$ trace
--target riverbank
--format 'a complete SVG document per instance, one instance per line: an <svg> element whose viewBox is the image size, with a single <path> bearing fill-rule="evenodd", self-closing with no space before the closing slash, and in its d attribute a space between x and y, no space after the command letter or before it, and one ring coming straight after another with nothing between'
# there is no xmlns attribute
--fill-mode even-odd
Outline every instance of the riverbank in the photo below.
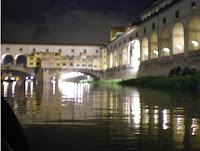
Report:
<svg viewBox="0 0 200 151"><path fill-rule="evenodd" d="M200 75L195 75L193 76L185 76L167 77L149 77L134 79L130 79L124 80L120 79L112 80L107 80L95 82L95 83L99 84L110 85L117 84L125 86L131 86L147 88L163 88L186 89L199 89L200 87Z"/></svg>
<svg viewBox="0 0 200 151"><path fill-rule="evenodd" d="M135 79L123 80L118 83L118 84L125 85L141 87L154 88L168 88L185 89L198 89L200 86L200 75L195 75L197 76L188 76L170 77L153 77L141 78Z"/></svg>

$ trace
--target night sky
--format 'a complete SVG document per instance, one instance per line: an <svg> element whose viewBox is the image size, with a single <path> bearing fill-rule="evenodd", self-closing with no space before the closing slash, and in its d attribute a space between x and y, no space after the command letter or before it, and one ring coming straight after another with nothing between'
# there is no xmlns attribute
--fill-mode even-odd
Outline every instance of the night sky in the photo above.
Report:
<svg viewBox="0 0 200 151"><path fill-rule="evenodd" d="M67 44L103 44L109 40L110 29L113 27L128 27L131 22L138 20L138 16L147 6L152 0L17 0L1 0L2 16L2 27L1 31L2 37L1 36L2 43L8 42L19 43L34 43Z"/></svg>

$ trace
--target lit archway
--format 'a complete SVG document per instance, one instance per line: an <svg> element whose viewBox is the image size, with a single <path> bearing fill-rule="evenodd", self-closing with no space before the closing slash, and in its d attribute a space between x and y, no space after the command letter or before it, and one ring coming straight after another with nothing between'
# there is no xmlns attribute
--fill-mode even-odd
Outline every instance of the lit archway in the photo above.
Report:
<svg viewBox="0 0 200 151"><path fill-rule="evenodd" d="M184 53L184 28L182 24L183 23L178 23L174 26L173 31L173 54L177 54Z"/></svg>
<svg viewBox="0 0 200 151"><path fill-rule="evenodd" d="M16 64L18 65L22 65L20 64L26 65L27 63L27 58L23 55L20 55L16 56L15 60L16 58Z"/></svg>
<svg viewBox="0 0 200 151"><path fill-rule="evenodd" d="M132 59L132 63L134 67L139 67L140 63L140 44L139 40L136 40L134 43L133 52Z"/></svg>
<svg viewBox="0 0 200 151"><path fill-rule="evenodd" d="M108 54L107 57L107 68L110 68L110 54Z"/></svg>
<svg viewBox="0 0 200 151"><path fill-rule="evenodd" d="M119 52L119 60L118 63L119 61L119 66L123 65L122 64L122 49L120 47Z"/></svg>
<svg viewBox="0 0 200 151"><path fill-rule="evenodd" d="M114 67L117 67L118 65L117 56L118 58L117 53L117 51L115 49L114 54Z"/></svg>
<svg viewBox="0 0 200 151"><path fill-rule="evenodd" d="M114 67L113 66L113 53L110 53L110 68Z"/></svg>
<svg viewBox="0 0 200 151"><path fill-rule="evenodd" d="M149 53L148 52L148 40L146 36L142 41L142 61L144 61L148 60Z"/></svg>
<svg viewBox="0 0 200 151"><path fill-rule="evenodd" d="M124 46L123 51L123 62L122 60L124 66L125 64L126 66L127 56L127 48L128 47Z"/></svg>
<svg viewBox="0 0 200 151"><path fill-rule="evenodd" d="M14 59L12 55L3 55L2 58L3 63L6 64L14 64Z"/></svg>
<svg viewBox="0 0 200 151"><path fill-rule="evenodd" d="M189 21L188 26L188 39L189 47L189 51L195 50L199 50L200 48L200 17L196 15L194 16L192 16Z"/></svg>
<svg viewBox="0 0 200 151"><path fill-rule="evenodd" d="M169 50L170 46L170 34L168 29L163 29L161 33L161 41L160 46L161 44L160 48L161 46L161 57L168 56L170 56L170 48Z"/></svg>
<svg viewBox="0 0 200 151"><path fill-rule="evenodd" d="M150 50L150 55L151 59L155 59L158 58L158 37L156 33L153 33L151 37Z"/></svg>

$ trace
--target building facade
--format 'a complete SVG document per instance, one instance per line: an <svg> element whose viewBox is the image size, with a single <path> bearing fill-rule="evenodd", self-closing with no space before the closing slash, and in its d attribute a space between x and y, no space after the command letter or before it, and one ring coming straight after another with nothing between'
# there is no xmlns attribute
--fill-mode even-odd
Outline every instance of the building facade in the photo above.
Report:
<svg viewBox="0 0 200 151"><path fill-rule="evenodd" d="M124 33L108 43L106 47L108 51L107 56L107 67L110 69L126 65L126 66L137 67L141 64L157 62L162 62L162 60L174 60L178 58L188 57L196 51L200 50L200 0L164 0L162 1L158 0L149 5L148 9L141 13L140 18L142 19L138 22L134 23L129 27L128 27Z"/></svg>

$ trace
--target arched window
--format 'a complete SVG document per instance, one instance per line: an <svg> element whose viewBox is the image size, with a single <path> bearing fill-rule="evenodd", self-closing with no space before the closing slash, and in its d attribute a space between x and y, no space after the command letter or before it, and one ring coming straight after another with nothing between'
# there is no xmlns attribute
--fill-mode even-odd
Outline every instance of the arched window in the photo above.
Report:
<svg viewBox="0 0 200 151"><path fill-rule="evenodd" d="M158 58L158 37L156 33L153 33L151 37L151 41L150 45L151 47L150 48L151 50L150 51L151 59L155 59Z"/></svg>
<svg viewBox="0 0 200 151"><path fill-rule="evenodd" d="M179 23L175 24L175 25L173 29L173 54L177 54L184 53L184 28L182 24L183 23Z"/></svg>
<svg viewBox="0 0 200 151"><path fill-rule="evenodd" d="M169 50L170 46L170 34L168 29L163 29L161 33L161 43L160 41L161 49L161 57L168 56L170 56L170 48Z"/></svg>
<svg viewBox="0 0 200 151"><path fill-rule="evenodd" d="M122 55L123 59L123 65L126 65L127 57L127 48L128 47L124 46L123 51L123 57Z"/></svg>
<svg viewBox="0 0 200 151"><path fill-rule="evenodd" d="M118 65L118 60L117 62L118 57L117 54L117 50L115 50L114 53L114 67L117 67Z"/></svg>
<svg viewBox="0 0 200 151"><path fill-rule="evenodd" d="M6 64L14 64L14 58L10 55L6 55L2 57L3 63Z"/></svg>
<svg viewBox="0 0 200 151"><path fill-rule="evenodd" d="M142 41L142 61L144 61L148 60L149 53L148 52L148 40L146 36Z"/></svg>
<svg viewBox="0 0 200 151"><path fill-rule="evenodd" d="M114 67L113 66L113 53L110 53L110 68Z"/></svg>
<svg viewBox="0 0 200 151"><path fill-rule="evenodd" d="M22 65L20 64L26 65L27 64L27 60L25 56L23 55L19 55L16 59L16 64L18 65Z"/></svg>
<svg viewBox="0 0 200 151"><path fill-rule="evenodd" d="M133 55L132 60L133 67L139 67L140 63L140 44L139 40L136 40L134 43L133 52L133 54L132 57Z"/></svg>
<svg viewBox="0 0 200 151"><path fill-rule="evenodd" d="M200 48L200 17L196 15L194 16L192 16L189 21L188 26L188 39L189 47L189 51L195 50L199 50Z"/></svg>

